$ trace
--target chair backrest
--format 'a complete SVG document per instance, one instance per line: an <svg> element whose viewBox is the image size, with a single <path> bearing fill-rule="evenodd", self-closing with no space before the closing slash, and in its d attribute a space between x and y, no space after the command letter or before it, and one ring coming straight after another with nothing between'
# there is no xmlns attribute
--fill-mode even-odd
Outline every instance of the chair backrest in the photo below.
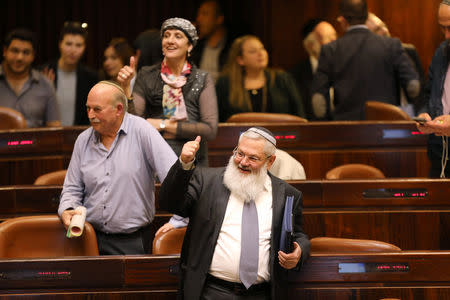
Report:
<svg viewBox="0 0 450 300"><path fill-rule="evenodd" d="M360 252L399 252L402 250L400 248L392 244L380 241L375 240L353 239L344 238L324 237L317 237L310 240L311 244L311 252L316 253L337 253Z"/></svg>
<svg viewBox="0 0 450 300"><path fill-rule="evenodd" d="M9 219L0 224L0 258L47 258L67 256L95 256L99 255L96 236L94 229L87 221L85 224L83 234L79 237L70 239L66 237L66 231L62 223L57 215L42 215L38 216L28 216Z"/></svg>
<svg viewBox="0 0 450 300"><path fill-rule="evenodd" d="M1 107L0 105L0 129L20 129L25 128L27 127L26 120L22 113L13 109L6 107Z"/></svg>
<svg viewBox="0 0 450 300"><path fill-rule="evenodd" d="M328 171L325 176L325 179L331 180L334 179L379 179L386 178L382 171L375 167L369 165L361 164L345 164L334 168Z"/></svg>
<svg viewBox="0 0 450 300"><path fill-rule="evenodd" d="M365 106L366 120L411 120L410 116L405 112L398 107L394 105L386 103L375 101L366 101Z"/></svg>
<svg viewBox="0 0 450 300"><path fill-rule="evenodd" d="M184 238L186 231L186 226L181 228L176 228L166 232L158 234L153 241L153 247L152 254L180 254Z"/></svg>
<svg viewBox="0 0 450 300"><path fill-rule="evenodd" d="M303 123L308 122L307 120L298 116L294 115L278 113L273 113L251 112L241 113L235 114L229 117L226 122L240 123L251 122L268 122L273 123L277 122L290 123Z"/></svg>
<svg viewBox="0 0 450 300"><path fill-rule="evenodd" d="M63 185L67 171L68 170L58 170L60 171L56 171L44 174L40 176L35 180L34 185Z"/></svg>

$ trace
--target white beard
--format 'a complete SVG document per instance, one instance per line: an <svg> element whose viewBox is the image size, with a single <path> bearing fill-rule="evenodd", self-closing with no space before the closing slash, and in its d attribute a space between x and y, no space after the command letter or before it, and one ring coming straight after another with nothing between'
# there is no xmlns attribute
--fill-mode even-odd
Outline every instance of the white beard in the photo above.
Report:
<svg viewBox="0 0 450 300"><path fill-rule="evenodd" d="M234 163L234 159L232 155L229 161L224 174L224 184L231 192L235 196L241 200L246 202L250 202L252 200L256 200L257 196L264 190L264 184L266 180L267 172L267 162L257 171L252 170L250 174L244 174L239 171L238 166Z"/></svg>

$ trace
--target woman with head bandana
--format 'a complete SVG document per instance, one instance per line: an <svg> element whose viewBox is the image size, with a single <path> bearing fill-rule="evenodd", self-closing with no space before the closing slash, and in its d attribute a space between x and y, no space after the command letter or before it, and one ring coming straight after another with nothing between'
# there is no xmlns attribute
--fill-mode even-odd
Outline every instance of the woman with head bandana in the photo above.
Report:
<svg viewBox="0 0 450 300"><path fill-rule="evenodd" d="M212 77L206 72L200 70L189 61L190 54L198 39L195 27L187 20L180 18L172 18L167 20L162 24L161 31L162 47L164 58L162 62L148 67L143 67L138 73L132 94L130 87L130 81L134 75L135 62L134 58L130 58L130 65L122 68L118 75L117 79L121 84L130 99L133 98L131 110L134 106L134 113L143 117L160 132L178 156L181 152L182 146L186 141L191 140L198 135L202 136L203 150L198 152L196 157L198 164L208 166L206 141L214 139L216 135L218 119L216 94Z"/></svg>

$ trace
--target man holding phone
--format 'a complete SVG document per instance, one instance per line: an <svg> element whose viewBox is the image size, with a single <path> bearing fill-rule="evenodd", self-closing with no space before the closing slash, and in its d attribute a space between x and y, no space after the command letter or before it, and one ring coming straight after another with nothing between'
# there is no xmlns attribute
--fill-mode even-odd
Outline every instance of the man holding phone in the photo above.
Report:
<svg viewBox="0 0 450 300"><path fill-rule="evenodd" d="M448 127L447 122L450 111L450 68L449 64L450 42L450 0L443 0L440 4L438 14L438 22L446 39L435 52L428 73L428 81L425 87L425 98L428 102L427 111L417 116L423 120L415 120L418 122L417 126L420 131L429 135L428 146L428 154L431 164L429 175L431 178L446 177L450 177L450 167L442 163L442 155L448 152L446 144L442 142L444 139L438 136L450 131L445 131L444 127Z"/></svg>

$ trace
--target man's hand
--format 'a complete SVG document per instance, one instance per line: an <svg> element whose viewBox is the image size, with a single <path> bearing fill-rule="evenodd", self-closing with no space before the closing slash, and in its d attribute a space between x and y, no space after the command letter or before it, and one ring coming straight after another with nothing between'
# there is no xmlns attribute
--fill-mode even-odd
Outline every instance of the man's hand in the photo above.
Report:
<svg viewBox="0 0 450 300"><path fill-rule="evenodd" d="M81 212L76 210L70 209L68 209L63 212L61 216L61 219L66 229L67 230L69 226L73 216L77 214L81 215Z"/></svg>
<svg viewBox="0 0 450 300"><path fill-rule="evenodd" d="M426 134L429 134L434 132L432 128L429 127L429 124L431 120L431 118L428 113L422 113L417 117L422 118L423 118L428 121L422 125L419 123L416 124L418 130Z"/></svg>
<svg viewBox="0 0 450 300"><path fill-rule="evenodd" d="M433 121L429 122L427 122L427 127L428 127L438 136L450 136L450 115L443 115L436 117Z"/></svg>
<svg viewBox="0 0 450 300"><path fill-rule="evenodd" d="M279 251L278 254L279 262L282 267L286 269L291 269L295 267L298 263L301 257L302 252L301 248L298 244L297 242L293 242L294 248L293 252L292 252L288 254L282 251Z"/></svg>
<svg viewBox="0 0 450 300"><path fill-rule="evenodd" d="M155 237L162 233L168 232L169 231L175 228L174 227L174 226L168 222L166 223L158 229L159 230L155 233Z"/></svg>
<svg viewBox="0 0 450 300"><path fill-rule="evenodd" d="M191 162L193 161L198 150L200 146L201 136L197 136L195 140L194 141L190 141L184 144L180 157L181 161L186 164Z"/></svg>
<svg viewBox="0 0 450 300"><path fill-rule="evenodd" d="M124 90L127 97L130 98L131 96L130 84L131 80L134 76L136 71L135 58L136 57L132 56L130 58L130 64L129 66L125 65L126 66L122 67L117 76L117 81L119 82L121 86Z"/></svg>
<svg viewBox="0 0 450 300"><path fill-rule="evenodd" d="M50 68L47 65L46 67L42 69L41 73L46 77L52 82L54 82L55 78L55 74L54 70Z"/></svg>

